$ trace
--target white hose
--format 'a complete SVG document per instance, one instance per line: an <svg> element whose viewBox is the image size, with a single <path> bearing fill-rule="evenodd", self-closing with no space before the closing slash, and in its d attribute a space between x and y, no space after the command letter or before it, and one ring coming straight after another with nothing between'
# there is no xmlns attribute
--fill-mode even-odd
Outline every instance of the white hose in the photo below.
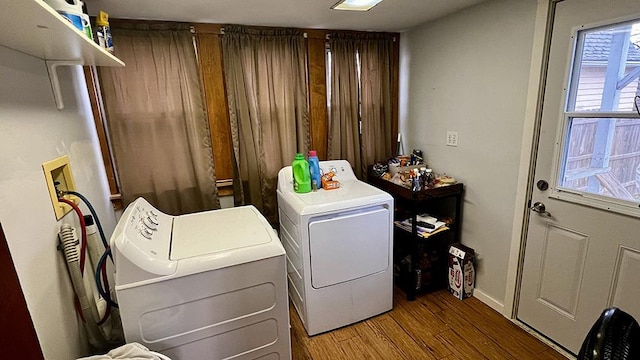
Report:
<svg viewBox="0 0 640 360"><path fill-rule="evenodd" d="M72 227L67 224L63 224L59 234L60 240L65 257L67 263L78 262L79 260L79 256L76 248L78 240Z"/></svg>
<svg viewBox="0 0 640 360"><path fill-rule="evenodd" d="M97 305L99 316L102 318L105 314L107 303L100 295L96 284L94 271L97 266L102 253L105 251L97 234L97 230L95 224L86 226L87 242L87 254L88 252L87 264L91 264L89 266L85 265L85 271L84 278L88 295L93 297Z"/></svg>
<svg viewBox="0 0 640 360"><path fill-rule="evenodd" d="M99 293L96 286L95 274L93 272L96 268L105 249L98 235L96 224L86 226L87 232L87 243L88 259L91 264L89 272L85 271L85 283L90 283L90 287L88 291L89 297L93 296L95 302L101 319L104 315L107 307L107 302ZM122 327L118 309L112 306L109 320L98 326L106 339L113 343L121 342L124 337L121 329ZM115 299L114 289L110 288L110 298Z"/></svg>
<svg viewBox="0 0 640 360"><path fill-rule="evenodd" d="M79 265L79 256L77 248L78 239L73 228L68 224L62 224L59 235L71 280L73 287L80 304L80 310L85 321L83 323L87 333L89 343L96 349L104 349L107 345L105 340L97 324L100 320L97 308L93 298L89 299L87 296L82 276Z"/></svg>

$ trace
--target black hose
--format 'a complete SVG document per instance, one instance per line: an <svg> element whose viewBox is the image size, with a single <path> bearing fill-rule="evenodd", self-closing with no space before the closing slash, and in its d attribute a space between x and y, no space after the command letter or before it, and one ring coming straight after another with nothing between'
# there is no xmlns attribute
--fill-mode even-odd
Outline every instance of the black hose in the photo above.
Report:
<svg viewBox="0 0 640 360"><path fill-rule="evenodd" d="M106 266L105 262L107 255L111 260L113 264L113 259L111 251L102 227L96 212L92 205L87 198L83 195L75 191L66 191L65 193L76 196L82 200L86 205L89 209L95 221L96 227L97 227L103 244L105 248L105 251L100 258L96 267L95 279L98 291L108 304L113 307L118 308L118 304L112 300L108 292L104 290L100 276L102 266ZM108 282L106 285L108 286Z"/></svg>
<svg viewBox="0 0 640 360"><path fill-rule="evenodd" d="M94 219L100 235L101 240L105 249L109 247L109 245L104 234L104 232L98 217L93 207L86 197L79 193L75 191L66 191L65 193L79 197L88 207ZM109 251L109 256L113 264L113 257Z"/></svg>
<svg viewBox="0 0 640 360"><path fill-rule="evenodd" d="M105 264L106 257L107 255L111 256L111 250L108 246L105 251L99 260L96 267L95 278L97 288L100 294L110 306L118 308L118 304L112 300L110 296L104 289L101 282L100 277L101 273L101 269Z"/></svg>

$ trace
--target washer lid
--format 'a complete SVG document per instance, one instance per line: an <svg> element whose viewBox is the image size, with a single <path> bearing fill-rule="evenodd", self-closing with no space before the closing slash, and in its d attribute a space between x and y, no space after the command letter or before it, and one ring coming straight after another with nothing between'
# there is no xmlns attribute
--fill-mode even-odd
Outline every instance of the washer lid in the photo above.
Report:
<svg viewBox="0 0 640 360"><path fill-rule="evenodd" d="M222 255L227 252L236 251L250 257L266 257L279 255L274 252L278 247L269 246L265 248L265 244L269 244L278 239L274 231L263 216L252 205L233 208L216 210L179 216L174 219L170 256L170 260L178 260L217 254ZM256 259L238 259L237 263ZM251 250L252 256L243 250ZM277 245L282 248L278 240ZM260 250L256 248L264 248Z"/></svg>

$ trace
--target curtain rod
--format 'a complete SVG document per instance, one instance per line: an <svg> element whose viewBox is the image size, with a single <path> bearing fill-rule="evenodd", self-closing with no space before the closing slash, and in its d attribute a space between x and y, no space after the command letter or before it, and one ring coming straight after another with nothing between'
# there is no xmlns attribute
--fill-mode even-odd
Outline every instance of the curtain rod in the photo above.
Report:
<svg viewBox="0 0 640 360"><path fill-rule="evenodd" d="M225 29L226 28L222 27L220 29L220 34L224 34L225 33ZM304 32L303 34L304 38L307 38L308 36L307 32ZM193 32L195 32L195 29L192 25L191 30Z"/></svg>
<svg viewBox="0 0 640 360"><path fill-rule="evenodd" d="M224 34L225 33L225 29L226 28L222 27L220 29L220 34ZM190 30L193 33L195 33L195 27L191 25ZM328 34L325 34L325 39L328 40L330 39L330 34L326 33ZM308 34L307 32L303 32L303 34L304 38L308 38ZM395 42L397 41L397 37L395 36L393 36L393 41Z"/></svg>
<svg viewBox="0 0 640 360"><path fill-rule="evenodd" d="M325 37L326 40L329 40L330 38L330 34L326 34ZM393 42L396 42L397 40L397 36L393 36ZM305 32L305 36L306 38L306 34Z"/></svg>

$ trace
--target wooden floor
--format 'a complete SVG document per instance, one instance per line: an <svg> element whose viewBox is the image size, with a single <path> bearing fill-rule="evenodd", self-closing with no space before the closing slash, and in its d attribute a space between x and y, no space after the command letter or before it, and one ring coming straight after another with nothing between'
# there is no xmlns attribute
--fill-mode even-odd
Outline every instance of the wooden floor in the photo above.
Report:
<svg viewBox="0 0 640 360"><path fill-rule="evenodd" d="M445 291L441 291L419 296L414 302L408 302L401 291L396 288L394 296L394 307L392 311L346 327L312 337L308 337L294 308L290 305L292 354L294 360L303 359L326 360L347 359L351 360L360 359L444 359L448 360L461 359L547 359L566 360L566 358L496 312L475 298L471 298L460 301Z"/></svg>

